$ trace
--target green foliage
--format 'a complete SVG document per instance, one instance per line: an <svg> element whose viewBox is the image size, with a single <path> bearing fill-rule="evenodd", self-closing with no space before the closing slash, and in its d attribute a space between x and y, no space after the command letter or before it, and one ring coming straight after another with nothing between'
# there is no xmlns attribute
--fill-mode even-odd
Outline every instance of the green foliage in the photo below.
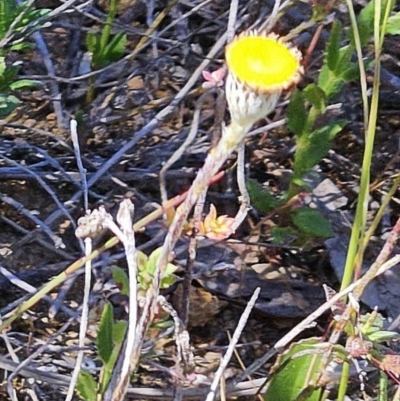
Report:
<svg viewBox="0 0 400 401"><path fill-rule="evenodd" d="M2 119L6 117L13 112L13 110L17 107L20 102L18 98L17 98L13 95L1 94L0 92L0 118Z"/></svg>
<svg viewBox="0 0 400 401"><path fill-rule="evenodd" d="M19 102L18 98L13 95L9 94L10 91L21 89L31 88L39 85L41 83L37 81L24 79L20 80L16 79L18 71L18 67L14 66L7 66L6 64L5 57L0 56L0 118L4 118L13 112L14 109L18 106Z"/></svg>
<svg viewBox="0 0 400 401"><path fill-rule="evenodd" d="M314 338L310 338L293 344L290 348L279 357L273 369L264 398L265 401L296 401L300 400L315 401L320 401L323 393L322 388L312 381L321 371L321 366L323 354L315 352L314 346L320 342L320 339Z"/></svg>
<svg viewBox="0 0 400 401"><path fill-rule="evenodd" d="M16 37L9 48L11 50L22 50L30 45L22 40L24 36L30 35L34 29L38 27L40 19L46 16L51 11L48 9L35 9L28 6L28 1L22 2L19 6L15 0L0 0L0 41L7 37ZM23 37L19 38L17 37L23 32L24 30ZM4 49L0 49L0 53L4 54ZM17 38L20 40L18 43L16 40Z"/></svg>
<svg viewBox="0 0 400 401"><path fill-rule="evenodd" d="M303 186L301 181L303 177L311 168L322 160L322 158L326 156L331 146L332 141L336 135L336 134L340 132L347 122L343 120L326 125L310 132L303 133L302 136L296 138L297 147L295 155L293 179L297 185Z"/></svg>
<svg viewBox="0 0 400 401"><path fill-rule="evenodd" d="M386 29L386 33L393 35L400 35L400 12L398 12L393 15L389 17L387 22Z"/></svg>
<svg viewBox="0 0 400 401"><path fill-rule="evenodd" d="M351 44L341 47L343 27L339 20L335 20L332 25L331 34L327 46L323 65L319 75L317 84L324 92L327 99L331 99L332 97L340 92L344 85L349 79L348 77L356 77L358 73L358 68L357 64L351 61L354 50L354 46Z"/></svg>
<svg viewBox="0 0 400 401"><path fill-rule="evenodd" d="M113 266L112 268L112 272L113 278L116 283L119 287L121 294L125 295L129 295L129 279L127 274L125 270L117 266Z"/></svg>
<svg viewBox="0 0 400 401"><path fill-rule="evenodd" d="M78 382L77 380L76 390L80 397L87 401L96 401L97 397L97 390L98 386L93 376L89 372L85 371L81 371L79 375Z"/></svg>
<svg viewBox="0 0 400 401"><path fill-rule="evenodd" d="M295 228L286 226L284 227L276 226L271 229L271 235L273 242L274 243L278 245L279 244L290 244L294 242L299 236L299 232Z"/></svg>
<svg viewBox="0 0 400 401"><path fill-rule="evenodd" d="M287 113L287 123L288 127L297 137L301 137L306 128L307 118L307 112L305 106L305 101L303 93L300 90L296 89L292 95L288 108Z"/></svg>
<svg viewBox="0 0 400 401"><path fill-rule="evenodd" d="M296 148L294 157L293 172L287 193L283 195L281 200L277 200L267 191L258 187L254 182L249 181L248 188L252 203L257 210L263 213L268 213L281 206L283 201L292 199L303 189L308 187L304 182L304 176L325 157L332 145L332 141L348 122L344 120L328 121L323 125L321 125L329 101L335 96L339 94L346 82L356 79L358 75L358 64L352 60L354 52L354 45L351 39L347 45L342 45L344 38L342 24L336 19L332 25L331 34L328 42L322 67L316 83L311 83L301 90L297 88L292 94L287 112L287 120L288 128L295 134ZM313 237L320 238L326 238L334 235L328 222L318 211L307 208L301 208L289 214L291 225L287 225L287 217L285 220L285 226L274 227L271 231L274 242L309 242ZM373 18L370 5L364 9L359 18L359 24L365 38L364 43L370 38Z"/></svg>
<svg viewBox="0 0 400 401"><path fill-rule="evenodd" d="M99 383L97 383L91 373L85 371L81 371L77 383L76 389L80 397L88 401L97 400L97 394L104 394L113 372L123 342L127 327L127 321L114 321L113 317L114 313L111 303L106 303L101 317L97 334L96 343L97 352L102 364Z"/></svg>
<svg viewBox="0 0 400 401"><path fill-rule="evenodd" d="M291 225L287 226L276 226L271 229L271 235L272 239L275 244L292 244L302 246L308 243L312 243L316 239L332 237L334 235L329 222L318 210L305 207L293 210L290 215L290 219Z"/></svg>
<svg viewBox="0 0 400 401"><path fill-rule="evenodd" d="M349 341L349 348L322 342L319 338L310 338L293 343L288 350L279 356L271 372L271 376L264 397L264 401L324 400L329 395L323 391L325 386L332 387L333 377L329 375L329 365L332 361L336 364L351 363L354 358L365 358L382 370L381 364L388 352L393 354L393 352L378 343L399 337L398 333L383 330L385 323L384 318L375 312L349 320L348 324L352 326L347 332ZM351 350L356 351L355 355L351 354ZM354 339L356 346L352 346ZM389 367L385 370L390 371Z"/></svg>
<svg viewBox="0 0 400 401"><path fill-rule="evenodd" d="M267 213L275 209L280 203L267 189L258 184L257 180L251 179L247 179L246 185L253 207L258 211L262 213Z"/></svg>
<svg viewBox="0 0 400 401"><path fill-rule="evenodd" d="M91 54L91 65L92 69L97 70L102 68L121 58L124 54L127 42L127 37L124 32L120 32L114 35L111 35L111 29L112 25L115 20L117 12L118 0L110 0L110 5L108 14L102 31L99 33L93 31L89 31L86 37L86 43L88 50ZM95 92L94 81L92 77L86 97L86 103L89 104L94 100Z"/></svg>
<svg viewBox="0 0 400 401"><path fill-rule="evenodd" d="M9 93L11 91L35 87L40 84L38 81L24 79L20 80L15 79L18 73L18 67L14 65L10 66L6 64L6 57L9 51L23 50L31 46L25 41L25 37L31 33L38 25L41 18L48 14L49 9L34 9L28 6L28 2L24 2L19 5L14 0L0 0L0 41L4 41L4 45L0 50L0 118L4 118L11 114L18 105L19 101L15 96Z"/></svg>
<svg viewBox="0 0 400 401"><path fill-rule="evenodd" d="M124 53L126 46L126 35L123 31L111 37L104 46L102 38L105 31L105 28L102 33L98 34L95 32L88 32L86 39L86 42L88 49L92 54L92 66L94 70L99 69L104 67L121 58Z"/></svg>
<svg viewBox="0 0 400 401"><path fill-rule="evenodd" d="M96 344L97 352L102 364L99 383L97 384L90 372L82 371L78 379L77 390L78 394L84 399L88 401L96 400L97 394L104 394L112 375L127 329L127 321L114 321L114 311L111 303L106 303L103 310L97 333ZM161 248L154 250L148 257L143 252L138 252L138 281L140 293L144 294L149 287L153 279L156 268L156 264L161 252ZM121 267L113 266L112 271L113 278L120 289L122 294L129 295L129 279L127 273ZM177 270L175 265L169 263L161 280L161 288L167 288L177 279L173 273ZM157 323L157 327L162 327L170 323L162 321Z"/></svg>
<svg viewBox="0 0 400 401"><path fill-rule="evenodd" d="M334 234L330 226L329 221L324 218L316 209L313 209L306 207L295 210L292 214L292 220L296 227L302 232L316 237L327 238L332 237Z"/></svg>
<svg viewBox="0 0 400 401"><path fill-rule="evenodd" d="M153 280L157 262L162 251L162 248L158 248L152 252L150 256L147 256L143 253L139 251L138 254L139 286L142 292L145 292L150 286ZM161 278L160 288L163 289L170 287L176 280L174 273L177 269L177 267L171 263L168 263L163 275Z"/></svg>
<svg viewBox="0 0 400 401"><path fill-rule="evenodd" d="M151 284L153 280L157 262L159 258L162 248L157 248L148 256L139 250L137 253L138 257L137 261L138 267L138 283L140 294L144 296ZM122 294L129 295L129 279L126 271L115 265L112 269L113 279L119 287ZM168 288L176 281L176 277L174 273L178 267L171 263L168 263L161 279L160 288L164 289Z"/></svg>
<svg viewBox="0 0 400 401"><path fill-rule="evenodd" d="M103 29L100 34L93 31L89 31L86 38L86 44L88 49L92 55L92 65L93 69L99 69L104 67L121 58L125 51L127 38L125 32L120 32L115 35L111 35L111 27L115 19L117 11L118 0L111 0L108 14Z"/></svg>
<svg viewBox="0 0 400 401"><path fill-rule="evenodd" d="M366 340L374 342L381 342L398 339L399 335L397 332L384 330L385 323L385 319L381 315L374 311L375 312L365 314L360 316L358 329L362 335Z"/></svg>
<svg viewBox="0 0 400 401"><path fill-rule="evenodd" d="M104 307L98 330L96 342L96 347L97 345L99 355L103 362L106 363L109 361L114 346L113 339L113 309L111 304L107 303Z"/></svg>
<svg viewBox="0 0 400 401"><path fill-rule="evenodd" d="M359 15L358 20L358 25L361 42L362 45L366 45L370 39L373 33L374 25L375 6L375 2L376 1L372 0L363 8ZM385 30L387 34L397 35L400 34L400 13L398 12L388 18L387 24ZM380 2L381 6L381 27L384 19L385 10L390 0L383 0Z"/></svg>

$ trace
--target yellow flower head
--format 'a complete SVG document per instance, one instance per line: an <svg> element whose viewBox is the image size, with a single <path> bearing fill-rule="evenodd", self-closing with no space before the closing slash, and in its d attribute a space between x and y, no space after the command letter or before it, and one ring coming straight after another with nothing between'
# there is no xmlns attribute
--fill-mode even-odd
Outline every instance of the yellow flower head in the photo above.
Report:
<svg viewBox="0 0 400 401"><path fill-rule="evenodd" d="M284 43L275 35L261 35L251 31L239 36L226 47L226 62L230 73L239 81L252 90L262 93L272 93L276 91L286 90L291 86L299 82L303 70L300 64L301 60L301 54L297 49L289 47Z"/></svg>
<svg viewBox="0 0 400 401"><path fill-rule="evenodd" d="M273 111L279 99L281 92L298 83L303 72L301 64L301 55L298 50L287 46L275 35L269 35L259 34L253 30L237 36L226 48L226 61L228 69L228 74L226 82L226 95L233 123L237 131L245 132L257 121Z"/></svg>

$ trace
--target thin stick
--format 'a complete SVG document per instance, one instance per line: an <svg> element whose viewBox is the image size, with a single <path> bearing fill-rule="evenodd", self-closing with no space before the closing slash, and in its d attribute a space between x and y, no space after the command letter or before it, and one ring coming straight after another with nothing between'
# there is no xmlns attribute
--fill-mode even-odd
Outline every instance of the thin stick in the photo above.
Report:
<svg viewBox="0 0 400 401"><path fill-rule="evenodd" d="M237 181L240 194L239 200L241 205L239 210L235 218L233 229L235 231L241 224L246 217L247 213L250 208L250 197L246 187L245 166L245 144L244 139L239 146L237 153L238 154L237 169Z"/></svg>
<svg viewBox="0 0 400 401"><path fill-rule="evenodd" d="M127 333L125 337L123 349L125 353L119 353L122 358L121 370L119 367L119 363L117 362L109 385L118 396L115 400L122 400L126 393L131 375L136 366L131 365L131 356L134 351L135 344L138 343L136 332L138 316L138 301L137 254L135 244L135 236L132 227L133 225L132 220L134 209L133 203L130 200L126 199L121 203L117 217L117 220L122 230L122 234L120 239L124 246L129 274L129 317Z"/></svg>
<svg viewBox="0 0 400 401"><path fill-rule="evenodd" d="M275 25L280 8L280 0L275 0L274 6L272 12L268 18L259 28L260 31L264 31L269 32L272 28Z"/></svg>
<svg viewBox="0 0 400 401"><path fill-rule="evenodd" d="M51 96L53 108L56 115L58 127L61 129L66 129L67 125L64 112L62 106L62 98L57 81L52 79L49 84L51 91ZM40 32L34 32L32 35L36 43L37 47L39 51L44 64L50 77L56 77L56 72L52 60L52 58L48 50L45 40Z"/></svg>
<svg viewBox="0 0 400 401"><path fill-rule="evenodd" d="M81 349L78 353L74 369L69 386L67 394L65 401L71 401L74 395L75 388L81 368L83 360L84 354L84 348L89 315L89 300L91 285L91 260L88 260L85 264L85 278L84 293L80 326L79 335L79 340L78 344ZM85 238L85 255L87 256L92 253L92 242L91 238Z"/></svg>
<svg viewBox="0 0 400 401"><path fill-rule="evenodd" d="M228 23L227 28L227 42L229 43L234 39L235 33L235 27L237 18L238 6L238 0L231 0Z"/></svg>
<svg viewBox="0 0 400 401"><path fill-rule="evenodd" d="M70 124L70 129L71 137L75 153L75 157L77 164L78 169L80 174L84 199L84 210L88 210L89 206L88 197L88 188L86 176L87 171L84 167L82 161L80 149L78 136L77 129L77 122L75 119L71 119Z"/></svg>
<svg viewBox="0 0 400 401"><path fill-rule="evenodd" d="M246 324L250 314L253 308L258 297L260 290L259 286L255 290L253 295L247 305L239 321L236 329L232 337L232 339L215 375L212 385L211 385L209 394L207 396L206 401L213 401L217 394L218 387L221 380L223 374L233 354L235 347L239 340L241 334Z"/></svg>

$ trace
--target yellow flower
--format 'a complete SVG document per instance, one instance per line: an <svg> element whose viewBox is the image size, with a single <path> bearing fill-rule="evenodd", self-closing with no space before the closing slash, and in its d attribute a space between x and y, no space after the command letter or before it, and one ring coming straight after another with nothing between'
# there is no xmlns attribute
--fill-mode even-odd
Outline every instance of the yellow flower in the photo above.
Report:
<svg viewBox="0 0 400 401"><path fill-rule="evenodd" d="M226 95L233 123L247 131L254 123L274 110L282 91L288 89L300 81L303 71L301 64L301 54L297 49L289 47L275 35L269 35L259 34L253 30L237 36L226 48L226 61L228 69L228 74L226 82Z"/></svg>
<svg viewBox="0 0 400 401"><path fill-rule="evenodd" d="M226 215L217 216L217 212L215 206L211 203L209 214L205 217L204 222L200 222L198 229L198 234L201 235L206 236L207 238L219 241L227 238L234 233L234 227L235 219L230 217Z"/></svg>
<svg viewBox="0 0 400 401"><path fill-rule="evenodd" d="M301 60L301 55L298 50L294 48L290 48L285 44L275 35L263 36L253 32L249 32L241 35L228 45L226 49L226 60L229 70L236 78L250 89L263 93L270 93L287 89L294 84L298 83L301 77L302 69L300 64Z"/></svg>

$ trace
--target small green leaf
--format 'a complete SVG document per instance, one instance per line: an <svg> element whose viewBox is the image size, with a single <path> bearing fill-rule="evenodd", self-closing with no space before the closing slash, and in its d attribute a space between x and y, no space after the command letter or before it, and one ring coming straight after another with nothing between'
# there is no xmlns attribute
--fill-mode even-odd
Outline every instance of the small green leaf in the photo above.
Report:
<svg viewBox="0 0 400 401"><path fill-rule="evenodd" d="M380 342L393 340L397 340L399 339L399 335L397 332L381 330L382 331L377 331L373 333L370 333L367 338L369 341L376 342Z"/></svg>
<svg viewBox="0 0 400 401"><path fill-rule="evenodd" d="M251 204L258 212L263 213L267 213L271 211L276 208L279 204L278 200L265 188L258 184L257 180L252 179L248 179L246 184L249 195L251 200Z"/></svg>
<svg viewBox="0 0 400 401"><path fill-rule="evenodd" d="M137 261L139 273L140 272L146 271L148 260L148 259L147 255L140 251L138 251L137 254Z"/></svg>
<svg viewBox="0 0 400 401"><path fill-rule="evenodd" d="M299 234L299 233L295 228L291 227L282 227L276 226L271 229L271 236L274 244L282 245L285 244L285 245L289 244L293 242L298 238Z"/></svg>
<svg viewBox="0 0 400 401"><path fill-rule="evenodd" d="M177 266L171 263L168 263L165 269L163 276L162 275L161 281L160 288L165 289L170 287L176 282L177 278L175 274L174 274L178 268Z"/></svg>
<svg viewBox="0 0 400 401"><path fill-rule="evenodd" d="M396 35L400 35L400 12L397 12L397 13L389 17L387 23L386 28L386 32L387 34Z"/></svg>
<svg viewBox="0 0 400 401"><path fill-rule="evenodd" d="M324 112L326 107L325 100L325 95L324 91L315 84L309 84L303 91L305 99L308 101L317 109L319 113L323 113Z"/></svg>
<svg viewBox="0 0 400 401"><path fill-rule="evenodd" d="M79 374L76 386L76 390L80 397L87 401L96 401L97 397L97 384L95 380L91 374L87 371L81 370Z"/></svg>
<svg viewBox="0 0 400 401"><path fill-rule="evenodd" d="M43 86L43 83L40 81L25 79L21 79L23 80L17 80L10 84L10 88L11 90L15 90L29 88L34 88L39 86Z"/></svg>
<svg viewBox="0 0 400 401"><path fill-rule="evenodd" d="M298 209L293 213L292 218L293 223L302 231L308 234L311 234L316 237L327 238L331 237L335 234L332 230L329 221L317 210L306 207L304 208Z"/></svg>
<svg viewBox="0 0 400 401"><path fill-rule="evenodd" d="M328 67L325 63L322 68L318 77L318 85L324 92L327 99L329 99L340 92L343 87L345 83L344 79L337 75L332 71Z"/></svg>
<svg viewBox="0 0 400 401"><path fill-rule="evenodd" d="M283 353L278 359L271 373L264 396L264 401L296 401L300 400L315 401L321 401L322 389L312 384L318 374L321 373L321 367L324 354L315 352L314 346L320 342L320 339L314 338L310 338L298 342L291 345L289 350Z"/></svg>
<svg viewBox="0 0 400 401"><path fill-rule="evenodd" d="M113 318L113 307L111 303L107 302L104 307L99 325L96 341L96 344L98 351L99 356L105 364L108 362L112 353L114 345L113 338L113 327L114 323Z"/></svg>
<svg viewBox="0 0 400 401"><path fill-rule="evenodd" d="M129 278L125 270L117 266L113 266L112 269L112 273L113 279L117 285L120 289L121 294L125 295L129 295Z"/></svg>
<svg viewBox="0 0 400 401"><path fill-rule="evenodd" d="M12 95L0 94L0 118L4 118L10 115L16 108L19 105L20 101L16 97Z"/></svg>
<svg viewBox="0 0 400 401"><path fill-rule="evenodd" d="M364 46L367 44L373 33L374 21L374 1L370 1L361 11L357 19L360 39L362 46ZM353 34L354 34L353 30L350 30L351 38L353 44L354 42L354 38Z"/></svg>
<svg viewBox="0 0 400 401"><path fill-rule="evenodd" d="M307 122L307 113L305 107L305 103L304 98L302 92L296 89L292 95L290 101L287 112L288 128L299 137L302 135Z"/></svg>
<svg viewBox="0 0 400 401"><path fill-rule="evenodd" d="M352 66L351 59L354 52L354 48L352 46L348 45L343 47L339 50L338 61L337 69L336 72L338 77L343 76L345 71L351 66Z"/></svg>
<svg viewBox="0 0 400 401"><path fill-rule="evenodd" d="M98 53L99 49L99 36L96 32L92 31L88 31L86 37L86 45L89 51L93 53L94 54Z"/></svg>
<svg viewBox="0 0 400 401"><path fill-rule="evenodd" d="M322 127L314 131L308 135L304 135L297 140L297 145L294 164L294 178L300 178L313 167L322 160L328 152L331 146L331 142L337 133L339 133L346 123L346 121L342 120Z"/></svg>
<svg viewBox="0 0 400 401"><path fill-rule="evenodd" d="M104 61L108 64L119 59L123 56L126 46L127 41L127 37L125 33L124 32L120 32L113 37L107 45L104 51L104 56L105 60Z"/></svg>
<svg viewBox="0 0 400 401"><path fill-rule="evenodd" d="M326 64L330 71L336 71L338 66L339 55L339 51L341 43L342 29L342 25L338 19L335 19L333 23L329 39L326 50Z"/></svg>
<svg viewBox="0 0 400 401"><path fill-rule="evenodd" d="M5 57L0 57L0 76L4 74L5 71L7 66L6 67Z"/></svg>
<svg viewBox="0 0 400 401"><path fill-rule="evenodd" d="M152 275L152 277L156 269L156 266L162 251L162 248L157 248L152 252L148 258L148 260L146 266L146 271Z"/></svg>
<svg viewBox="0 0 400 401"><path fill-rule="evenodd" d="M127 321L123 320L119 320L114 323L113 330L113 340L116 345L118 345L122 344L126 331L127 327Z"/></svg>

